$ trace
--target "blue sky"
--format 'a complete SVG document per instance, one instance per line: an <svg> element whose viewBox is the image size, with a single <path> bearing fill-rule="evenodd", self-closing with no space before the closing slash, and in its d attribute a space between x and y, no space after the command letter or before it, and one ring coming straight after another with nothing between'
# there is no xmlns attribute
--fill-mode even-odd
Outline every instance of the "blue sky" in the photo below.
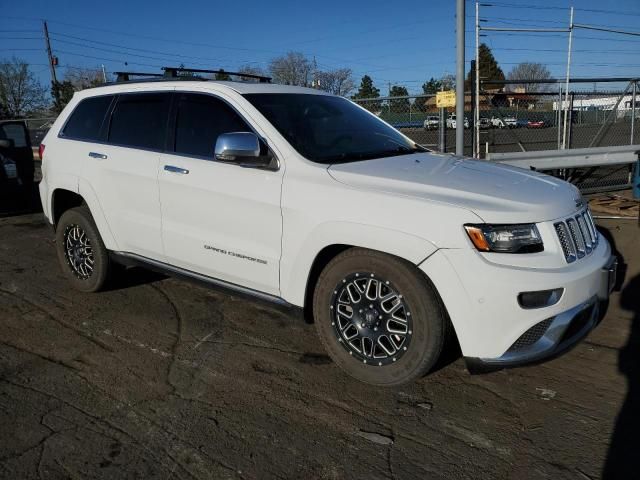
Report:
<svg viewBox="0 0 640 480"><path fill-rule="evenodd" d="M300 51L316 59L319 69L350 67L358 84L362 74L369 74L384 94L389 83L404 85L412 92L418 92L425 79L455 72L455 0L428 0L395 2L327 0L320 2L285 2L276 0L253 2L188 1L176 2L111 0L107 2L26 0L4 2L0 19L0 58L20 57L29 62L42 82L50 82L42 33L42 19L48 20L54 52L60 59L59 73L64 77L65 68L105 66L108 72L117 70L158 71L160 66L183 64L196 67L233 69L246 63L266 67L270 58L291 51ZM540 0L506 0L491 2L492 7L480 7L484 26L565 28L569 20L569 5L576 6L575 23L603 25L640 32L640 0L634 0ZM572 75L578 77L640 75L640 38L589 31L575 31ZM489 33L481 39L490 46L505 72L521 61L534 61L546 64L555 76L562 77L565 71L567 37L565 33ZM467 2L467 62L473 54L474 2Z"/></svg>

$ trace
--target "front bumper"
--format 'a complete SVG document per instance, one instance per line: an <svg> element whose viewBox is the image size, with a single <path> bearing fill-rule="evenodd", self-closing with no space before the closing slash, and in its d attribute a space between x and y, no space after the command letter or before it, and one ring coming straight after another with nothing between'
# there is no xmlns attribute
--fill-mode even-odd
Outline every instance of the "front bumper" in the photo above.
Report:
<svg viewBox="0 0 640 480"><path fill-rule="evenodd" d="M538 363L559 356L572 348L584 338L597 324L599 317L599 311L600 301L596 295L586 302L540 323L546 329L538 339L527 345L523 346L519 339L506 353L499 357L489 359L473 357L465 357L468 370L472 373L480 373L497 370L504 368L520 366ZM522 337L538 335L528 331Z"/></svg>
<svg viewBox="0 0 640 480"><path fill-rule="evenodd" d="M593 329L598 319L600 302L606 300L615 282L616 263L606 240L602 240L590 256L560 268L511 267L490 262L486 258L472 250L439 250L419 266L433 282L440 295L454 326L463 354L471 366L507 367L537 362L557 355L572 347ZM540 308L523 309L516 300L520 292L530 292L562 288L563 294L556 304Z"/></svg>

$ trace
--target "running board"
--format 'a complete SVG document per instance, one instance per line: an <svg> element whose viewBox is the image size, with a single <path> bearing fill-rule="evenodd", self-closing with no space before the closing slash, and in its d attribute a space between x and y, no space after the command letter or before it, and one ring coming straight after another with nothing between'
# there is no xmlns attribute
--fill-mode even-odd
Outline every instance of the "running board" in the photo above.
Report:
<svg viewBox="0 0 640 480"><path fill-rule="evenodd" d="M199 283L209 287L214 287L231 292L255 298L287 308L300 308L291 304L282 298L252 289L194 272L132 253L111 251L110 255L115 262L130 266L138 266L145 267L160 273L165 273L170 275Z"/></svg>

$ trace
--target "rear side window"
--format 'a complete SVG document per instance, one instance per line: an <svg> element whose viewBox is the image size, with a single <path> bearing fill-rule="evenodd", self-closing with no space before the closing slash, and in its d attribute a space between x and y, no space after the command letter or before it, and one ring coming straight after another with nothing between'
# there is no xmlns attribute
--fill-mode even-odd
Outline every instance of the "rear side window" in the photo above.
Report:
<svg viewBox="0 0 640 480"><path fill-rule="evenodd" d="M170 93L147 93L143 94L129 94L120 96L111 116L108 139L109 143L125 146L158 150L162 150L164 146L169 107Z"/></svg>
<svg viewBox="0 0 640 480"><path fill-rule="evenodd" d="M89 98L81 101L74 110L66 124L62 133L64 137L86 140L98 140L102 124L106 113L114 96L109 95Z"/></svg>
<svg viewBox="0 0 640 480"><path fill-rule="evenodd" d="M208 157L213 158L216 140L220 134L235 132L248 132L252 131L241 117L228 105L223 101L209 95L199 94L180 94L177 109L175 140L175 152L181 154Z"/></svg>

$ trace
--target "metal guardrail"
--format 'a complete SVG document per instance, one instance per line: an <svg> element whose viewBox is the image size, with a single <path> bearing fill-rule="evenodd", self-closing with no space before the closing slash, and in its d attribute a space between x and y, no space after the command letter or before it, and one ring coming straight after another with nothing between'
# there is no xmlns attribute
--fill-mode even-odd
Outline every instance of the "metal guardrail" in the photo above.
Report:
<svg viewBox="0 0 640 480"><path fill-rule="evenodd" d="M527 169L542 171L574 183L583 193L592 193L625 189L636 186L640 168L640 144L614 147L599 147L564 150L503 153L492 153L488 154L488 160Z"/></svg>
<svg viewBox="0 0 640 480"><path fill-rule="evenodd" d="M489 153L487 157L488 160L529 169L540 170L548 170L574 168L586 168L600 166L608 166L635 163L638 159L638 154L640 150L640 145L626 145L622 146L582 148L566 150L553 150L501 153Z"/></svg>

